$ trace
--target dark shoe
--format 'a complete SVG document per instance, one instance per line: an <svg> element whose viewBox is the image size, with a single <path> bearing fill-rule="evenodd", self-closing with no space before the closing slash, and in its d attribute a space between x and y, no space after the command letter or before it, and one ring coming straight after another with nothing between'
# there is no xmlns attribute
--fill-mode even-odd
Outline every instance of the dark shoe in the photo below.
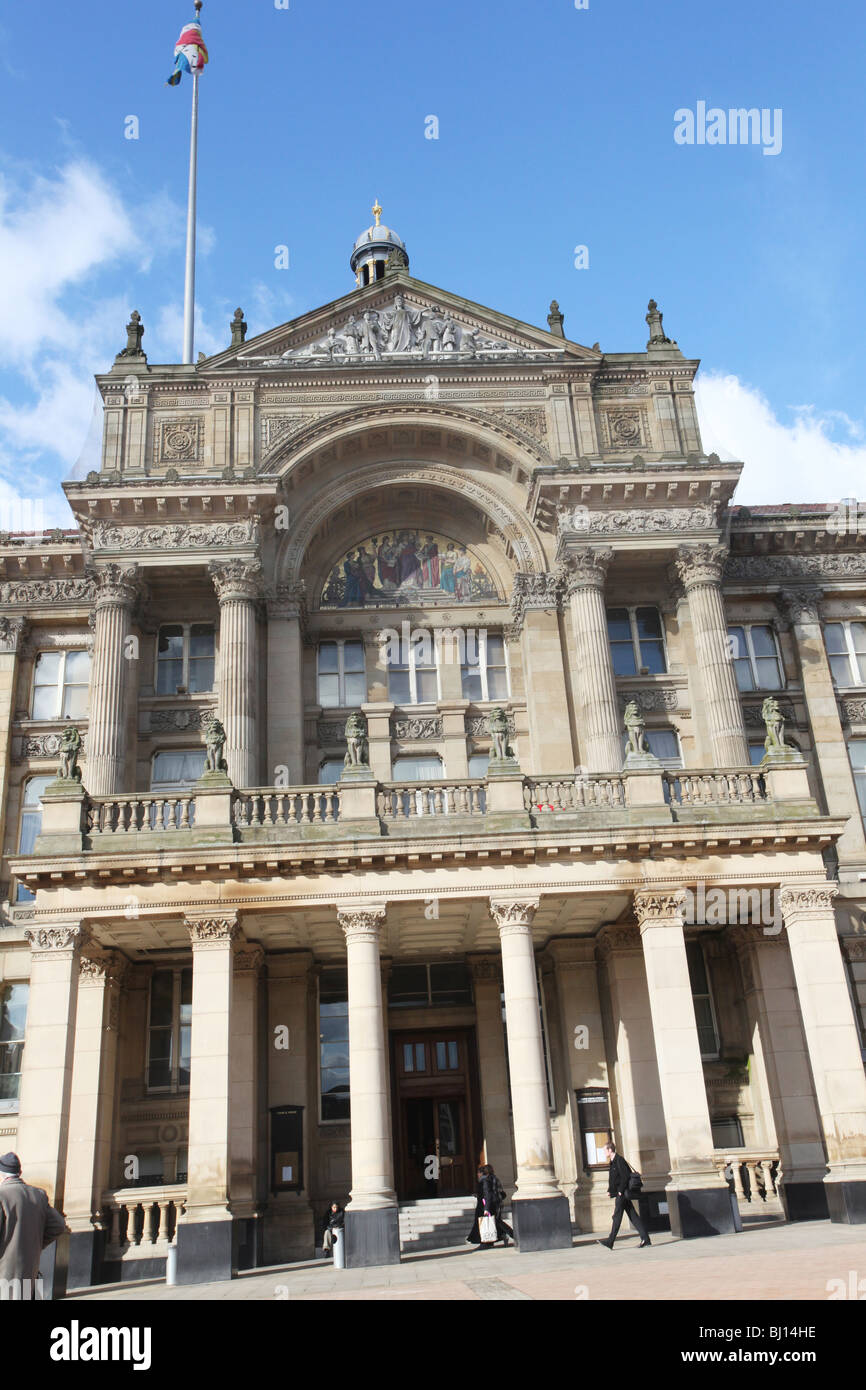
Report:
<svg viewBox="0 0 866 1390"><path fill-rule="evenodd" d="M599 1239L596 1243L605 1247L612 1251L613 1247L613 1242L609 1239Z"/></svg>
<svg viewBox="0 0 866 1390"><path fill-rule="evenodd" d="M651 1246L651 1242L649 1238L641 1241L638 1248L643 1248Z"/></svg>

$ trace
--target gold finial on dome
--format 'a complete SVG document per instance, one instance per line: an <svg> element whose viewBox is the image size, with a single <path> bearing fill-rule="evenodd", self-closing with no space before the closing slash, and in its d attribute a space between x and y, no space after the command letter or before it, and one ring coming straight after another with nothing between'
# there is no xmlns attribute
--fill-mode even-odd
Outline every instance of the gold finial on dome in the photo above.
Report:
<svg viewBox="0 0 866 1390"><path fill-rule="evenodd" d="M377 199L371 210L376 219L375 224L378 228L380 224L381 215L383 210Z"/></svg>

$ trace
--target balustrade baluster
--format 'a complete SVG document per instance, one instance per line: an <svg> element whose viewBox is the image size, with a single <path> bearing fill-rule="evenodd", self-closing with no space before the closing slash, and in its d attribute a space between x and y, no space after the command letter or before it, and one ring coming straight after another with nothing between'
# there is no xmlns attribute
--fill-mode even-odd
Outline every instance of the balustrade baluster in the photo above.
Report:
<svg viewBox="0 0 866 1390"><path fill-rule="evenodd" d="M169 1238L169 1224L171 1201L158 1201L159 1221L156 1239L157 1243L167 1242Z"/></svg>

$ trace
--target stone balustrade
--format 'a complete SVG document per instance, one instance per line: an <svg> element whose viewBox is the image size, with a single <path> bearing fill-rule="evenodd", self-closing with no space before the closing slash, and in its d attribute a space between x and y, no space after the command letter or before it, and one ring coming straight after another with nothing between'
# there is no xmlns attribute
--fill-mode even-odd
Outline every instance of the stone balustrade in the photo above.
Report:
<svg viewBox="0 0 866 1390"><path fill-rule="evenodd" d="M438 781L427 784L419 783L383 783L377 793L377 813L384 821L409 820L419 817L437 817L460 815L484 815L487 802L486 783L482 780L455 782Z"/></svg>
<svg viewBox="0 0 866 1390"><path fill-rule="evenodd" d="M672 804L692 807L696 806L730 804L752 805L767 801L768 797L763 774L754 770L735 769L708 772L681 770L664 773Z"/></svg>
<svg viewBox="0 0 866 1390"><path fill-rule="evenodd" d="M758 1205L767 1205L778 1211L782 1211L781 1198L779 1188L782 1177L778 1151L760 1150L743 1150L717 1151L714 1160L717 1170L733 1182L738 1203L750 1205L753 1209Z"/></svg>
<svg viewBox="0 0 866 1390"><path fill-rule="evenodd" d="M113 1190L103 1194L103 1217L106 1233L106 1259L147 1258L165 1257L169 1246L175 1241L178 1223L182 1220L187 1200L187 1188L181 1185L159 1186Z"/></svg>
<svg viewBox="0 0 866 1390"><path fill-rule="evenodd" d="M620 776L572 777L568 779L537 781L527 780L524 787L524 804L527 811L533 813L570 812L588 809L605 809L624 808L627 803L624 777Z"/></svg>
<svg viewBox="0 0 866 1390"><path fill-rule="evenodd" d="M91 837L183 830L187 830L195 824L195 799L191 793L159 797L152 795L130 796L106 796L89 798L87 812L87 829Z"/></svg>
<svg viewBox="0 0 866 1390"><path fill-rule="evenodd" d="M314 825L332 825L339 822L342 794L338 784L284 789L262 788L238 792L234 801L233 816L235 826L242 830L258 827L263 828Z"/></svg>

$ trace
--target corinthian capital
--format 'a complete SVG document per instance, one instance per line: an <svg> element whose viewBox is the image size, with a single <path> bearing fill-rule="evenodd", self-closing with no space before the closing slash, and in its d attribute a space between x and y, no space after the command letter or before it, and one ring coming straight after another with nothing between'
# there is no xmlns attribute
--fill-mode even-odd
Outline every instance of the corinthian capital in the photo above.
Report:
<svg viewBox="0 0 866 1390"><path fill-rule="evenodd" d="M530 899L490 899L490 910L499 930L500 937L511 932L527 933L531 928L535 913L539 906L539 898Z"/></svg>
<svg viewBox="0 0 866 1390"><path fill-rule="evenodd" d="M244 560L235 559L222 562L213 561L208 568L220 603L242 600L256 602L260 597L262 585L261 574L261 564L258 559Z"/></svg>
<svg viewBox="0 0 866 1390"><path fill-rule="evenodd" d="M514 576L511 603L511 638L515 639L520 636L526 611L533 610L558 609L563 589L563 578L559 572L543 572L539 573L517 572Z"/></svg>
<svg viewBox="0 0 866 1390"><path fill-rule="evenodd" d="M641 890L635 893L634 900L635 912L641 932L647 927L668 924L683 924L686 895L684 888L667 891Z"/></svg>
<svg viewBox="0 0 866 1390"><path fill-rule="evenodd" d="M784 588L776 595L776 601L785 620L791 624L806 622L821 622L820 602L823 596L823 590L815 585L806 587Z"/></svg>
<svg viewBox="0 0 866 1390"><path fill-rule="evenodd" d="M241 931L235 914L226 914L222 916L200 917L186 917L185 923L194 947L198 945L210 945L231 944L239 935Z"/></svg>
<svg viewBox="0 0 866 1390"><path fill-rule="evenodd" d="M10 617L0 615L0 653L13 654L20 651L26 641L30 626L24 617Z"/></svg>
<svg viewBox="0 0 866 1390"><path fill-rule="evenodd" d="M687 591L696 586L706 584L720 584L728 552L726 545L702 543L693 545L685 545L678 547L674 568L677 577Z"/></svg>
<svg viewBox="0 0 866 1390"><path fill-rule="evenodd" d="M604 588L608 568L614 556L613 548L600 546L586 546L584 547L567 548L558 567L557 572L568 596L581 589L591 588L600 590Z"/></svg>
<svg viewBox="0 0 866 1390"><path fill-rule="evenodd" d="M89 568L86 572L96 585L96 609L117 605L133 608L141 592L141 572L138 564L122 565L111 563L102 566Z"/></svg>
<svg viewBox="0 0 866 1390"><path fill-rule="evenodd" d="M378 943L381 925L385 922L387 908L385 904L376 904L366 907L359 907L338 911L338 921L348 944L363 941Z"/></svg>
<svg viewBox="0 0 866 1390"><path fill-rule="evenodd" d="M780 894L780 906L786 925L805 917L818 917L833 912L833 904L838 892L838 885L828 882L823 882L819 885L799 886L782 886Z"/></svg>
<svg viewBox="0 0 866 1390"><path fill-rule="evenodd" d="M101 950L91 944L80 958L79 965L79 976L81 984L106 984L112 980L120 982L126 973L128 962L122 954L113 950Z"/></svg>
<svg viewBox="0 0 866 1390"><path fill-rule="evenodd" d="M87 932L79 925L72 924L51 928L25 928L24 935L30 945L32 952L59 952L72 951L84 945L87 938Z"/></svg>

